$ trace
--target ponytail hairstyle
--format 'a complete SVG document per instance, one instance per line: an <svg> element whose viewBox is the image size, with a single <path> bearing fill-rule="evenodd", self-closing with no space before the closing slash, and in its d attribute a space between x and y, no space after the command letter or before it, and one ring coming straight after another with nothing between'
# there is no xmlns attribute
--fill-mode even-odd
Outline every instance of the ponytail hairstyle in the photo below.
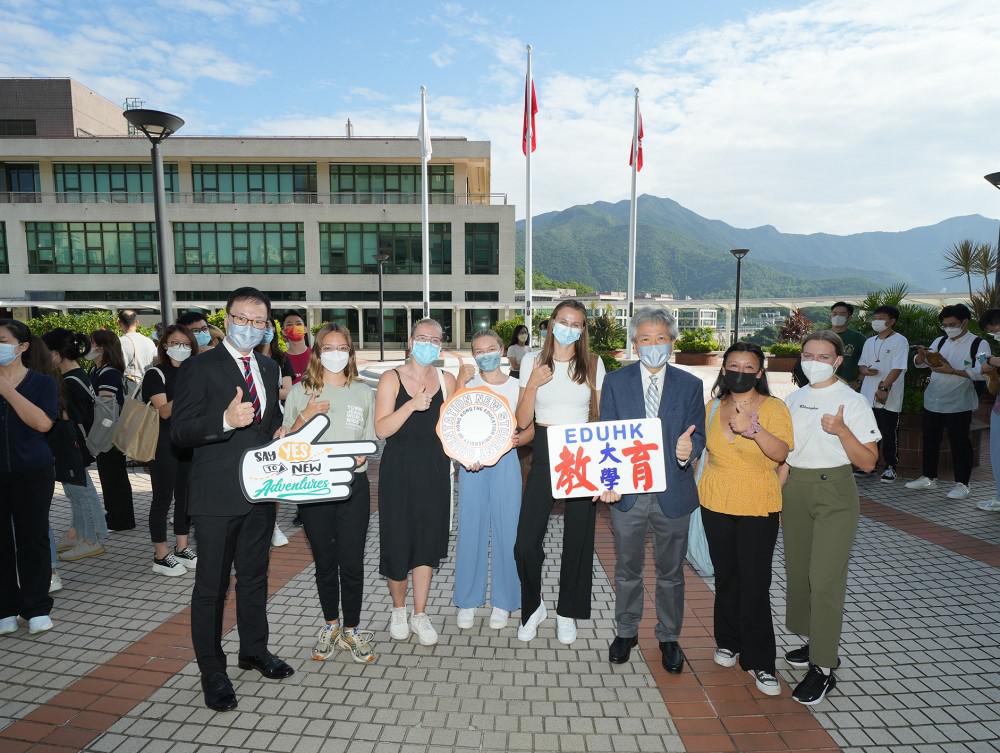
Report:
<svg viewBox="0 0 1000 753"><path fill-rule="evenodd" d="M56 354L63 360L78 361L86 355L90 348L90 340L86 335L63 328L56 328L44 334L42 340L52 353Z"/></svg>
<svg viewBox="0 0 1000 753"><path fill-rule="evenodd" d="M328 323L317 332L314 338L309 363L301 382L307 394L318 396L322 392L325 382L325 371L321 359L322 346L326 335L333 333L339 333L345 338L349 349L349 359L344 371L347 380L346 384L350 385L359 376L356 361L355 348L349 328L339 323Z"/></svg>
<svg viewBox="0 0 1000 753"><path fill-rule="evenodd" d="M596 389L596 360L589 351L587 320L587 309L577 300L565 300L558 304L553 311L547 324L548 334L542 347L540 355L536 363L554 368L554 362L555 338L553 332L553 328L560 311L569 308L580 312L584 318L584 326L580 337L575 344L574 355L569 367L569 375L574 382L587 385L592 389Z"/></svg>

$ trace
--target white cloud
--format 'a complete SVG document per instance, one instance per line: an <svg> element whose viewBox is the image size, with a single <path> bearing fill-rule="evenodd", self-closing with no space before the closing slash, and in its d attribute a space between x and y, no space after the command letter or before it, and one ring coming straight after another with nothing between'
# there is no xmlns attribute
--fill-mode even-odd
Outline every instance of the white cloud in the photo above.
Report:
<svg viewBox="0 0 1000 753"><path fill-rule="evenodd" d="M443 68L451 64L454 60L456 54L456 50L446 43L430 54L430 58L436 67Z"/></svg>
<svg viewBox="0 0 1000 753"><path fill-rule="evenodd" d="M203 14L217 20L239 17L255 25L272 24L288 17L299 18L301 7L298 0L159 0L158 4L172 11L183 11Z"/></svg>

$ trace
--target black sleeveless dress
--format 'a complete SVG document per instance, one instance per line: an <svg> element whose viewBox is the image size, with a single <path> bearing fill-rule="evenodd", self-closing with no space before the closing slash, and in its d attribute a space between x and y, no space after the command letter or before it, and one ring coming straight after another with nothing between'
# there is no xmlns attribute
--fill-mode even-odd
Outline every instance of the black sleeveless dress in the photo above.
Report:
<svg viewBox="0 0 1000 753"><path fill-rule="evenodd" d="M392 580L403 581L414 567L423 566L439 567L441 561L447 557L449 533L450 501L450 459L444 454L436 428L444 398L440 388L433 397L428 410L413 413L396 433L386 440L379 468L379 488L380 574ZM395 406L397 410L411 399L401 380Z"/></svg>

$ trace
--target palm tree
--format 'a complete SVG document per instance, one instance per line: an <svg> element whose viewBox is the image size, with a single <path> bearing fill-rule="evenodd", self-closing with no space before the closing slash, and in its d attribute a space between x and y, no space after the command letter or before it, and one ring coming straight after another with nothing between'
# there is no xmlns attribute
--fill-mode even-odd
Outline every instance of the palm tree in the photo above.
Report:
<svg viewBox="0 0 1000 753"><path fill-rule="evenodd" d="M988 287L992 284L993 277L997 269L998 261L998 257L997 250L989 243L977 244L975 257L974 270L977 274L983 278L984 289Z"/></svg>
<svg viewBox="0 0 1000 753"><path fill-rule="evenodd" d="M964 240L952 246L945 253L945 264L943 271L952 273L947 276L953 278L966 276L970 301L972 297L971 276L977 269L978 244L968 240Z"/></svg>

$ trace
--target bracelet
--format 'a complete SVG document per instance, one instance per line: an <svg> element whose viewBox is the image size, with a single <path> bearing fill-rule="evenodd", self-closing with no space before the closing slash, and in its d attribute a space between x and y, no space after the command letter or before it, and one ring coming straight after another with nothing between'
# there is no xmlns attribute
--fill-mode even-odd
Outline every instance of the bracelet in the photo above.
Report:
<svg viewBox="0 0 1000 753"><path fill-rule="evenodd" d="M763 430L759 420L759 416L757 412L753 412L750 417L751 419L751 426L750 430L742 434L743 437L750 439Z"/></svg>

